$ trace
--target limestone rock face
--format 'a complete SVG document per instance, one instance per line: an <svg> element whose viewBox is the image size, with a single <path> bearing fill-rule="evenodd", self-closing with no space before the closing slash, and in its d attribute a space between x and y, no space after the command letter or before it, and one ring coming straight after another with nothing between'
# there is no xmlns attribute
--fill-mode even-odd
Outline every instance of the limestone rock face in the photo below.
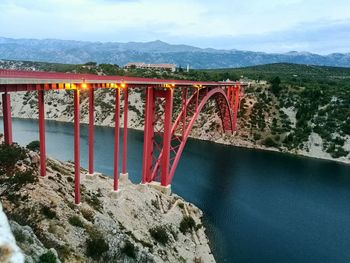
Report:
<svg viewBox="0 0 350 263"><path fill-rule="evenodd" d="M24 262L24 256L17 245L14 237L11 231L7 218L2 209L2 206L0 202L0 262L5 263L20 263Z"/></svg>
<svg viewBox="0 0 350 263"><path fill-rule="evenodd" d="M51 249L47 249L37 237L31 227L27 226L22 226L18 224L18 223L14 221L10 221L11 230L21 236L21 241L20 243L22 251L25 253L25 261L29 263L33 262L40 262L40 257L44 254L49 252L50 251L56 258L56 263L62 262L58 259L58 256L56 250L52 248Z"/></svg>
<svg viewBox="0 0 350 263"><path fill-rule="evenodd" d="M74 205L74 165L51 159L47 159L47 177L41 177L34 159L36 154L27 150L24 159L20 161L21 165L17 164L17 172L12 176L2 178L0 190L0 197L5 212L9 218L11 227L17 241L19 249L16 245L13 236L2 247L0 262L37 262L105 262L215 262L201 219L203 215L200 209L172 193L165 194L151 186L147 185L132 184L126 177L119 182L119 191L113 191L113 179L101 174L87 175L87 171L81 168L81 205ZM20 170L34 172L30 175L26 174L14 180L13 176L18 176ZM7 234L12 234L6 220ZM12 256L18 256L14 261L10 261ZM24 176L34 176L36 180L31 179ZM29 165L25 160L30 159ZM1 233L0 237L7 236Z"/></svg>

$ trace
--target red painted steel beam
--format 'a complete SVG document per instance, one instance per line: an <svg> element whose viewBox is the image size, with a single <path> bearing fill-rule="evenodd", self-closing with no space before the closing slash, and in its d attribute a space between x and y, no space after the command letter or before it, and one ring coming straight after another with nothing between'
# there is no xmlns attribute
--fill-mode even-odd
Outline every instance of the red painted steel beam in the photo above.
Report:
<svg viewBox="0 0 350 263"><path fill-rule="evenodd" d="M170 157L171 135L172 127L172 122L173 100L173 89L167 89L165 95L165 102L164 123L163 148L161 157L162 159L160 165L161 163L161 184L162 186L166 186L169 184L169 180L168 175L169 175Z"/></svg>
<svg viewBox="0 0 350 263"><path fill-rule="evenodd" d="M187 95L188 91L187 88L185 88L182 93L182 116L183 114L182 119L182 137L184 137L185 133L186 122L187 114Z"/></svg>
<svg viewBox="0 0 350 263"><path fill-rule="evenodd" d="M124 83L131 87L144 87L149 85L161 87L166 85L185 86L189 87L194 85L199 86L220 86L233 85L235 82L224 82L202 81L178 80L155 79L149 78L130 77L122 76L101 76L90 74L59 73L51 72L27 71L7 70L0 69L0 92L6 92L6 86L11 87L17 85L16 89L10 91L29 90L24 86L27 84L45 84L49 87L54 88L60 87L60 84L69 83L83 83L100 85L100 88L103 88L103 84L118 83Z"/></svg>
<svg viewBox="0 0 350 263"><path fill-rule="evenodd" d="M74 156L75 176L75 204L80 204L80 92L77 88L75 91L74 89Z"/></svg>
<svg viewBox="0 0 350 263"><path fill-rule="evenodd" d="M146 94L145 108L145 112L144 135L143 157L142 176L142 182L143 184L148 182L150 177L150 175L152 168L153 135L154 129L154 88L152 87L147 87Z"/></svg>
<svg viewBox="0 0 350 263"><path fill-rule="evenodd" d="M89 163L88 168L89 174L93 174L94 172L94 88L92 87L90 87L89 94L89 146L88 144L89 150Z"/></svg>
<svg viewBox="0 0 350 263"><path fill-rule="evenodd" d="M45 131L45 120L44 101L44 91L39 89L38 94L38 98L39 118L39 132L40 152L40 175L42 176L46 176L46 150Z"/></svg>
<svg viewBox="0 0 350 263"><path fill-rule="evenodd" d="M125 174L126 174L127 156L127 146L128 120L128 89L126 86L124 89L124 121L123 138L123 142L122 161L122 173Z"/></svg>
<svg viewBox="0 0 350 263"><path fill-rule="evenodd" d="M236 130L237 128L237 116L238 112L239 98L239 94L240 90L239 92L240 87L237 85L236 84L234 91L234 106L233 104L234 109L232 110L234 110L233 121L233 126L234 124L233 130Z"/></svg>
<svg viewBox="0 0 350 263"><path fill-rule="evenodd" d="M11 107L10 94L6 93L5 92L2 96L3 116L4 136L4 140L6 144L11 145L13 142L12 128L12 124Z"/></svg>
<svg viewBox="0 0 350 263"><path fill-rule="evenodd" d="M115 106L115 125L114 144L114 191L117 191L118 189L118 179L119 173L118 175L119 155L119 143L120 123L120 89L118 88L116 89Z"/></svg>

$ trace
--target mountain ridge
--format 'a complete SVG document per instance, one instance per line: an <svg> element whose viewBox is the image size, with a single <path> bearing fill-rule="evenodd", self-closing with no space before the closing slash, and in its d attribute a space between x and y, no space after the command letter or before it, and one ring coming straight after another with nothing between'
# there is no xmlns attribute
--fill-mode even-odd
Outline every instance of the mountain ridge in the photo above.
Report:
<svg viewBox="0 0 350 263"><path fill-rule="evenodd" d="M202 48L181 44L171 44L158 40L147 42L129 42L125 43L117 42L98 42L54 39L17 39L0 37L0 59L13 60L24 60L72 64L85 63L89 61L94 61L100 63L110 63L122 66L129 62L136 61L140 61L148 63L173 63L179 66L185 67L189 64L191 68L201 69L210 68L233 68L273 63L290 63L325 66L350 67L350 53L332 53L327 55L323 55L307 52L292 51L285 53L271 53L239 50L233 49L228 50L208 48Z"/></svg>

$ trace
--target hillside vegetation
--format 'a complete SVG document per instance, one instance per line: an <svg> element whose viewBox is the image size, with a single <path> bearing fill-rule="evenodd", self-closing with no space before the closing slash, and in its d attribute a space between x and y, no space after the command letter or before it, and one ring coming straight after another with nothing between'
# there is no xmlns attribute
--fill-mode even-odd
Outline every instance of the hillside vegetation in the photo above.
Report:
<svg viewBox="0 0 350 263"><path fill-rule="evenodd" d="M254 130L254 135L259 134L267 129L261 119L264 114L268 114L272 119L272 123L270 129L272 136L265 140L268 144L287 147L289 149L299 148L300 149L307 148L307 144L309 137L312 133L318 134L322 139L323 145L323 149L335 158L348 155L348 146L346 151L343 147L350 134L350 68L325 67L289 64L272 64L268 65L236 69L208 70L208 74L220 74L237 75L246 79L261 80L267 80L271 85L264 88L258 85L253 85L246 90L246 96L252 96L257 98L257 102L253 108L253 113L250 118L250 125ZM290 121L284 112L279 109L288 108L295 112L296 123L292 128ZM243 102L242 115L244 115L245 109L248 106Z"/></svg>

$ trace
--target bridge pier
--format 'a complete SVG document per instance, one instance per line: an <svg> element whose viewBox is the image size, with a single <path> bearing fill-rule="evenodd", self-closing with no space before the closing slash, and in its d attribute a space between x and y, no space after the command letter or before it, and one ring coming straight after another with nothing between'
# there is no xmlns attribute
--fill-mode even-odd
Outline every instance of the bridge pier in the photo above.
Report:
<svg viewBox="0 0 350 263"><path fill-rule="evenodd" d="M80 204L80 92L77 88L74 91L74 155L75 177L75 204Z"/></svg>
<svg viewBox="0 0 350 263"><path fill-rule="evenodd" d="M234 111L233 120L233 126L234 124L233 130L236 131L237 129L237 117L239 106L239 97L240 87L239 85L235 85L234 89L233 98L234 101L233 106Z"/></svg>
<svg viewBox="0 0 350 263"><path fill-rule="evenodd" d="M116 91L115 102L115 122L114 141L114 185L113 190L116 191L118 190L118 170L119 160L119 143L120 123L120 89L118 88L114 91Z"/></svg>
<svg viewBox="0 0 350 263"><path fill-rule="evenodd" d="M164 90L155 90L154 87L148 87L146 92L145 121L144 137L143 158L142 183L146 183L156 179L159 171L160 173L160 185L165 188L169 183L170 161L172 126L173 96L173 88L167 88ZM161 98L164 103L164 114L157 113L156 112L155 102L157 101L157 98ZM161 131L156 129L160 129L155 122L160 121L163 123L159 123L162 127ZM154 159L159 161L153 164ZM160 138L157 140L155 135ZM164 115L164 119L160 116ZM155 156L159 152L159 156ZM156 149L160 147L161 144L161 149Z"/></svg>
<svg viewBox="0 0 350 263"><path fill-rule="evenodd" d="M46 176L46 150L45 131L45 120L44 101L44 90L38 90L38 98L39 118L39 133L40 153L40 175L42 176Z"/></svg>
<svg viewBox="0 0 350 263"><path fill-rule="evenodd" d="M163 145L163 153L161 157L161 161L160 165L161 171L161 186L165 187L169 184L168 180L169 180L170 158L171 138L172 126L172 122L173 100L173 90L172 88L165 90L165 109L164 124Z"/></svg>
<svg viewBox="0 0 350 263"><path fill-rule="evenodd" d="M151 174L152 170L152 158L153 146L153 142L154 120L154 88L150 86L151 87L147 87L146 93L145 110L144 119L145 117L144 128L144 137L143 156L142 179L142 184L143 184L147 183L150 179Z"/></svg>
<svg viewBox="0 0 350 263"><path fill-rule="evenodd" d="M94 88L92 85L89 90L89 129L88 127L89 133L89 137L88 135L89 141L88 145L89 149L88 151L89 155L89 158L88 171L90 175L93 175L94 173Z"/></svg>
<svg viewBox="0 0 350 263"><path fill-rule="evenodd" d="M4 140L6 144L10 145L13 143L12 128L12 123L11 108L10 93L9 95L6 91L2 96L3 117L4 136Z"/></svg>
<svg viewBox="0 0 350 263"><path fill-rule="evenodd" d="M150 186L150 187L155 189L163 193L163 194L170 195L171 195L171 184L169 184L165 186L161 185L159 182L153 181L149 183L148 182L148 186Z"/></svg>
<svg viewBox="0 0 350 263"><path fill-rule="evenodd" d="M128 125L128 88L126 87L124 87L124 119L123 136L123 140L122 159L122 173L120 174L121 178L126 179L128 178L128 173L126 172L127 166L127 145Z"/></svg>

